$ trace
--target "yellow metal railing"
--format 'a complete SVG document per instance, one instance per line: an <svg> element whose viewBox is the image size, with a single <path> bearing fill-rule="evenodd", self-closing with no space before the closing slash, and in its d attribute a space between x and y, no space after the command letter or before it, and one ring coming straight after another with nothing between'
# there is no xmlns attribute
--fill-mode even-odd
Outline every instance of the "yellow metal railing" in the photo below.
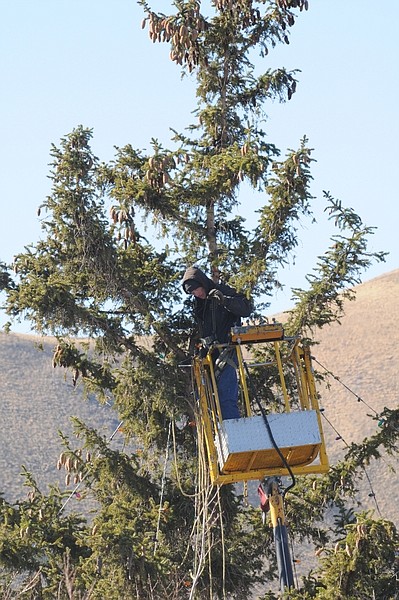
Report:
<svg viewBox="0 0 399 600"><path fill-rule="evenodd" d="M273 476L289 475L289 471L284 464L276 466L275 461L269 461L274 466L268 466L268 454L264 451L265 461L261 468L251 468L254 463L259 464L258 456L249 456L246 467L232 472L223 472L218 455L223 427L222 413L219 401L213 356L215 351L222 352L226 349L237 354L237 370L242 401L241 411L242 417L252 417L251 394L252 388L248 384L248 371L254 367L243 355L243 346L245 346L245 354L249 353L251 345L257 343L267 344L272 356L271 360L264 364L275 366L278 371L278 380L283 400L283 412L289 414L300 411L316 411L320 441L306 458L302 464L289 465L290 458L295 452L295 448L286 452L286 460L293 474L324 473L329 467L314 376L309 348L302 345L299 339L285 338L282 326L278 323L270 326L241 328L232 331L231 344L213 345L208 351L205 357L198 355L193 360L193 372L202 427L206 445L212 481L217 484L230 483ZM294 386L288 387L285 373L289 370L294 377ZM262 362L255 367L262 367Z"/></svg>

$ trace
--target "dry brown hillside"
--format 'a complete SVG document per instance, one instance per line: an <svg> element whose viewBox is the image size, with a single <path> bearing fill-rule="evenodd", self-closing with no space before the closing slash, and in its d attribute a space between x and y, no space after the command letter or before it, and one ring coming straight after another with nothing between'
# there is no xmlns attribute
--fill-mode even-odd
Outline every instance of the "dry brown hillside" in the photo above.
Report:
<svg viewBox="0 0 399 600"><path fill-rule="evenodd" d="M63 369L52 369L52 356L56 341L51 338L43 340L31 335L0 333L0 417L1 421L0 438L0 490L8 501L14 501L26 493L20 473L22 464L33 473L41 489L45 491L49 483L59 482L64 487L64 475L56 470L57 459L62 448L58 431L68 434L72 433L70 416L77 416L87 424L98 429L107 439L118 424L109 406L101 406L93 400L84 400L80 388L73 388L70 372L66 378ZM40 340L44 350L39 350L37 345Z"/></svg>
<svg viewBox="0 0 399 600"><path fill-rule="evenodd" d="M359 442L379 426L368 415L381 410L384 406L397 407L399 394L398 356L399 340L399 269L356 287L356 301L346 303L346 313L341 325L335 324L323 330L319 336L320 345L315 348L313 353L316 359L342 380L354 393L354 395L333 379L331 390L321 390L326 419L324 423L330 460L333 464L342 454L346 443ZM9 500L15 500L24 492L20 475L21 463L33 472L42 488L52 481L62 481L55 467L60 447L57 429L67 433L71 431L69 416L76 415L90 425L100 429L104 436L109 436L117 424L110 408L100 406L94 401L83 401L79 390L72 387L70 376L65 380L62 371L51 368L51 356L55 341L50 339L43 342L44 351L38 351L34 344L39 340L33 336L1 333L0 338L0 382L1 402L0 489ZM367 469L366 483L362 495L363 508L369 508L399 524L399 510L396 505L399 492L398 474L389 468L399 469L398 460L389 458ZM342 436L342 440L336 440L337 432ZM375 492L375 499L368 495Z"/></svg>
<svg viewBox="0 0 399 600"><path fill-rule="evenodd" d="M335 324L324 329L317 335L320 345L314 348L313 355L323 365L337 376L342 383L332 380L331 390L321 390L325 415L331 425L325 421L324 425L331 464L342 455L346 443L360 442L367 436L372 435L379 424L369 416L380 412L384 407L397 408L399 401L399 269L355 287L357 300L345 303L345 315L340 326ZM399 511L397 499L399 494L399 460L385 457L378 464L372 463L365 473L362 498L363 508L368 508L399 525ZM342 440L336 440L337 432L342 436ZM343 382L354 394L344 389ZM368 496L374 492L375 498ZM316 362L315 367L322 371Z"/></svg>

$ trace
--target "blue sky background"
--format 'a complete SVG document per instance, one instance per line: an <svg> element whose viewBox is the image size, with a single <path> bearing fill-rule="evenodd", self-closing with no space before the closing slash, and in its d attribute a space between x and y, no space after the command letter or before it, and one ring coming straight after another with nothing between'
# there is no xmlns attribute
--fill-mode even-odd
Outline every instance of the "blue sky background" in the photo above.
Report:
<svg viewBox="0 0 399 600"><path fill-rule="evenodd" d="M0 150L0 198L2 213L0 224L0 260L10 263L14 255L39 239L41 232L36 210L50 191L49 170L49 148L79 124L93 129L92 149L100 160L109 161L114 155L114 147L131 143L135 148L148 149L151 138L158 138L165 147L172 147L170 127L181 131L193 121L191 113L196 106L194 79L182 78L179 68L169 60L169 46L150 42L147 30L141 30L142 9L132 0L2 0L0 8L0 79L2 87L0 98L1 139ZM386 262L376 265L364 274L364 281L399 267L398 252L399 209L397 181L399 157L398 147L399 57L399 1L391 0L380 3L370 0L310 0L309 12L299 12L296 24L291 30L291 43L277 48L259 65L260 69L283 66L289 69L299 69L297 91L290 102L280 105L272 102L267 109L270 118L265 128L271 141L285 153L287 148L297 148L304 134L314 149L313 180L314 210L319 226L302 225L296 260L282 274L287 289L272 300L271 314L290 307L291 287L306 286L304 277L315 265L317 255L322 254L327 246L331 229L322 211L322 190L328 190L345 205L353 207L367 225L377 227L369 248L391 252ZM256 206L260 199L245 190L242 195L243 214L248 217L248 226L255 223L249 207ZM157 0L152 6L168 12L169 2ZM29 331L23 323L16 331Z"/></svg>

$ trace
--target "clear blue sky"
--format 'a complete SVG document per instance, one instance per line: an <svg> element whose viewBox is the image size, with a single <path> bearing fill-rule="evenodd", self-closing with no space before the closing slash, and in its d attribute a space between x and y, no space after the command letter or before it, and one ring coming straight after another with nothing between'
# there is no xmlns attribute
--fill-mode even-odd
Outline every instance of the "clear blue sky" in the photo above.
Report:
<svg viewBox="0 0 399 600"><path fill-rule="evenodd" d="M0 98L1 132L0 157L1 181L0 260L11 263L13 255L39 238L41 230L36 210L50 190L48 162L50 146L80 124L94 129L93 149L100 160L111 160L115 147L130 143L137 148L148 149L150 139L156 137L166 146L171 146L169 127L182 131L193 120L191 112L195 107L195 87L189 77L181 80L179 68L169 61L169 48L163 44L153 44L141 28L142 10L134 0L3 0L0 9L0 78L2 89ZM391 252L386 262L364 273L364 281L399 267L398 249L399 211L397 180L398 167L399 37L396 30L399 19L399 0L389 0L379 3L372 0L310 0L309 12L298 12L297 24L291 29L291 43L272 51L264 62L264 68L283 66L289 69L299 68L297 92L289 103L269 105L268 139L282 150L296 148L305 133L314 151L313 181L314 211L321 226L301 229L301 241L296 262L283 272L287 291L276 298L270 312L277 312L290 306L290 286L305 286L304 275L314 267L316 255L323 253L328 243L329 228L320 210L323 190L327 190L359 213L366 224L378 228L372 239L371 250L385 250ZM152 6L168 11L169 2L157 0Z"/></svg>

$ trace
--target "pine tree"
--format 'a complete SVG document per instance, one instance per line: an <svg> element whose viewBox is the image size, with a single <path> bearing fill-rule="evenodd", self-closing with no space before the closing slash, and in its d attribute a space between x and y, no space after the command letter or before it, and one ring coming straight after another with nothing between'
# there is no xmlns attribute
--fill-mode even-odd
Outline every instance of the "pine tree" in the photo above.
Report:
<svg viewBox="0 0 399 600"><path fill-rule="evenodd" d="M289 43L289 31L307 1L218 0L210 17L202 14L199 1L175 2L176 13L169 16L154 13L146 2L142 2L150 39L171 44L171 58L197 82L197 121L184 133L175 132L170 150L153 138L148 154L129 145L118 149L113 162L102 164L91 151L92 130L79 126L52 148L52 192L40 208L44 239L15 257L15 279L3 268L2 283L8 294L8 312L12 318L27 317L39 333L58 336L52 365L70 370L71 380L102 401L111 402L121 424L119 430L130 450L119 451L83 423L75 422L76 440L63 439L64 453L59 465L96 503L95 515L85 523L79 516L61 517L68 523L69 537L55 531L57 552L51 554L55 539L43 535L42 504L51 503L64 516L63 492L55 488L48 499L41 494L37 508L1 504L5 522L0 526L1 564L7 569L21 568L28 574L24 585L41 597L52 597L56 588L64 598L250 598L254 584L270 582L277 573L271 532L261 528L259 516L230 485L217 490L210 485L204 450L195 430L196 410L187 363L196 342L190 301L183 297L180 282L185 267L197 262L216 280L221 278L255 299L259 316L280 281L279 270L298 249L297 227L302 217L312 216L311 175L312 152L305 137L282 160L279 149L266 141L264 103L270 99L289 100L296 91L296 74L283 68L258 74L250 56L257 50L266 63L268 53L278 43ZM286 327L292 332L310 336L312 329L337 320L342 313L342 299L373 260L383 260L385 254L368 252L367 241L371 231L352 210L326 193L326 208L338 231L309 280L309 290L294 290L298 301ZM333 506L344 513L346 504L332 483L346 475L348 497L353 493L356 468L382 445L396 446L396 414L386 415L390 435L356 451L367 451L362 457L351 456L324 479L299 482L303 492L292 501L292 533L299 538L327 544L333 534L323 527L325 508ZM241 214L248 211L243 184L255 189L262 200L257 226L249 231ZM265 388L265 380L255 381L258 391ZM309 515L308 501L318 508ZM34 480L28 475L28 484L35 490Z"/></svg>

